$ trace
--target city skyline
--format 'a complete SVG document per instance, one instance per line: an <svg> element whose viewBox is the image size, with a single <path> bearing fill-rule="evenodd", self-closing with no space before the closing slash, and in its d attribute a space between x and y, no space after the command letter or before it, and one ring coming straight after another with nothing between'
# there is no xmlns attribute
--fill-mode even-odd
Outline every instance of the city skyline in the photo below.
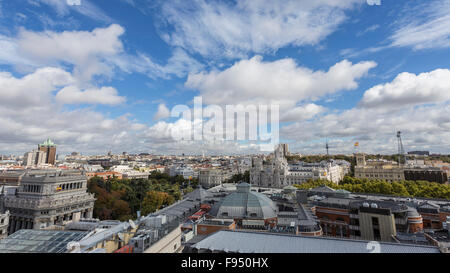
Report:
<svg viewBox="0 0 450 273"><path fill-rule="evenodd" d="M81 1L79 5L69 5L66 0L34 0L0 1L0 142L0 154L22 155L49 137L58 145L58 154L69 154L74 151L89 155L115 152L166 154L260 154L256 144L249 141L227 141L219 143L182 143L171 138L174 131L182 131L186 126L185 119L170 117L171 108L181 104L193 108L194 97L202 97L204 105L280 105L280 143L289 143L291 151L306 154L325 154L325 142L329 142L331 153L353 154L355 141L360 143L360 151L377 154L397 154L396 131L402 131L405 151L422 150L445 154L450 154L450 90L448 58L450 51L450 0L416 1L381 1L381 5L371 5L365 0L331 1L289 1L270 3L251 1L195 1L188 5L182 1L117 0Z"/></svg>

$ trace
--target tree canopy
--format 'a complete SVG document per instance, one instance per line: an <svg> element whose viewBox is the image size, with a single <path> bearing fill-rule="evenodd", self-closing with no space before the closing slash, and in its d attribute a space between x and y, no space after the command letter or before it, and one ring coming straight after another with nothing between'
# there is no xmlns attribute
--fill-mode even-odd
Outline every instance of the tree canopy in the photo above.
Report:
<svg viewBox="0 0 450 273"><path fill-rule="evenodd" d="M365 178L362 179L349 176L345 176L339 185L326 180L321 180L309 181L295 186L300 189L308 189L317 187L323 185L325 185L335 189L341 189L356 193L364 193L379 194L399 196L410 197L436 198L445 199L450 199L450 186L448 185L425 181L406 181L388 182L384 180L369 180Z"/></svg>
<svg viewBox="0 0 450 273"><path fill-rule="evenodd" d="M169 175L157 172L153 172L148 179L119 179L115 177L105 180L99 177L93 177L88 182L88 192L95 194L96 200L94 206L94 216L102 220L122 220L135 219L137 216L137 211L141 211L141 215L146 215L171 204L181 199L183 195L193 191L198 184L198 179L186 180L181 176L170 177Z"/></svg>

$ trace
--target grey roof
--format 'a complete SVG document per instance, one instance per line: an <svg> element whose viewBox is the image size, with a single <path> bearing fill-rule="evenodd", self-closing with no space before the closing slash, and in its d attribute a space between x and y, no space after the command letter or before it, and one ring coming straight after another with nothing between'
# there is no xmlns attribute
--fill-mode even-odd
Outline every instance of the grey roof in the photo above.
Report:
<svg viewBox="0 0 450 273"><path fill-rule="evenodd" d="M358 201L354 201L350 203L350 207L355 208L361 207L365 203L371 204L375 203L376 204L378 208L391 209L392 212L405 212L408 210L408 206L407 206L403 204L392 201L372 200L360 200Z"/></svg>
<svg viewBox="0 0 450 273"><path fill-rule="evenodd" d="M421 215L419 214L415 208L409 207L408 208L408 209L407 213L408 217L420 217Z"/></svg>
<svg viewBox="0 0 450 273"><path fill-rule="evenodd" d="M299 236L287 235L268 233L254 232L218 231L192 246L197 249L207 249L217 251L248 253L370 253L372 248L369 241L337 239L331 238ZM380 253L440 253L439 248L432 246L423 246L380 242Z"/></svg>
<svg viewBox="0 0 450 273"><path fill-rule="evenodd" d="M257 192L250 191L250 185L246 183L242 183L237 186L237 191L227 196L222 200L218 206L217 211L217 216L221 218L223 212L227 212L229 217L238 218L256 218L254 217L249 217L250 212L257 213L257 218L262 218L267 219L276 217L277 211L276 205L274 204L272 200L265 195ZM214 213L216 210L216 208L214 208Z"/></svg>
<svg viewBox="0 0 450 273"><path fill-rule="evenodd" d="M7 237L7 238L0 241L0 253L62 253L67 252L67 243L80 240L88 234L88 232L70 231L42 230L22 229Z"/></svg>
<svg viewBox="0 0 450 273"><path fill-rule="evenodd" d="M321 192L328 193L335 192L335 190L334 189L327 186L321 186L314 188L309 191L316 192Z"/></svg>
<svg viewBox="0 0 450 273"><path fill-rule="evenodd" d="M439 209L440 206L434 203L434 202L427 201L423 203L418 207L420 208Z"/></svg>

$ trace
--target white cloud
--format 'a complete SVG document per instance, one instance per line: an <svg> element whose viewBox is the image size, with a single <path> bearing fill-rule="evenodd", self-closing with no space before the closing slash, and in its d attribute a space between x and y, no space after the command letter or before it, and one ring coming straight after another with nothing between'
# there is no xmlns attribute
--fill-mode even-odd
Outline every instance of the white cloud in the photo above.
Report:
<svg viewBox="0 0 450 273"><path fill-rule="evenodd" d="M190 73L195 73L199 71L203 68L202 64L190 56L183 50L179 48L175 48L172 53L172 55L165 65L159 64L146 54L141 53L136 56L131 56L129 55L125 58L119 59L114 62L125 71L136 71L146 75L151 78L158 78L169 79L173 75L179 77L183 77Z"/></svg>
<svg viewBox="0 0 450 273"><path fill-rule="evenodd" d="M74 65L74 74L84 80L88 80L94 75L112 74L111 67L108 63L108 59L117 55L123 52L123 45L119 37L126 31L119 25L114 24L106 28L99 28L95 29L91 32L87 31L74 31L54 32L52 31L38 32L29 31L24 29L20 32L16 41L18 48L18 53L34 61L39 64L45 65L49 63L58 63L63 62Z"/></svg>
<svg viewBox="0 0 450 273"><path fill-rule="evenodd" d="M0 106L11 108L16 108L32 106L41 106L51 100L51 92L56 90L59 87L74 83L74 80L71 74L59 68L46 67L37 70L33 73L20 78L16 78L11 74L7 72L0 72Z"/></svg>
<svg viewBox="0 0 450 273"><path fill-rule="evenodd" d="M19 67L28 66L35 66L35 65L32 61L25 58L18 53L18 47L14 39L0 34L0 64L14 64L14 65Z"/></svg>
<svg viewBox="0 0 450 273"><path fill-rule="evenodd" d="M357 80L367 75L368 71L376 66L376 62L362 62L354 64L346 60L340 62L330 67L328 71L313 71L305 67L298 66L293 59L283 59L271 62L264 62L260 55L247 60L241 60L229 68L223 71L212 71L189 75L186 83L187 87L199 90L205 103L222 105L229 104L279 104L282 109L292 108L302 101L315 99L344 90L351 90L358 87Z"/></svg>
<svg viewBox="0 0 450 273"><path fill-rule="evenodd" d="M428 1L412 11L410 15L405 17L401 22L399 27L389 39L392 41L391 46L398 47L411 47L415 50L429 49L434 48L446 48L450 47L450 0L437 0L433 1Z"/></svg>
<svg viewBox="0 0 450 273"><path fill-rule="evenodd" d="M0 35L0 64L14 65L15 69L23 73L28 73L39 67L46 66L73 66L73 75L82 82L89 82L93 76L101 75L111 78L117 69L127 73L132 73L136 72L144 74L153 79L160 78L169 79L172 75L183 77L189 73L199 72L204 66L180 48L175 48L171 56L164 65L156 62L146 53L139 53L135 55L126 53L121 39L126 30L118 24L113 24L105 28L97 28L91 31L70 31L56 32L52 31L38 32L22 29L16 38Z"/></svg>
<svg viewBox="0 0 450 273"><path fill-rule="evenodd" d="M382 108L401 107L405 105L415 105L420 104L445 102L450 100L450 70L446 69L438 69L430 72L417 75L405 72L400 74L391 82L374 86L365 92L363 98L359 104L363 107L378 107Z"/></svg>
<svg viewBox="0 0 450 273"><path fill-rule="evenodd" d="M444 153L450 152L450 97L448 80L450 76L450 71L446 69L437 69L430 72L417 75L410 73L401 73L391 82L375 86L367 90L356 108L339 111L331 111L324 115L320 115L311 120L302 120L281 128L282 138L291 140L297 145L296 149L308 153L324 152L324 138L331 139L334 153L354 153L353 143L359 140L361 151L372 153L396 153L396 131L403 131L405 150L429 150L433 152Z"/></svg>
<svg viewBox="0 0 450 273"><path fill-rule="evenodd" d="M98 104L115 105L123 103L126 101L125 97L119 96L117 90L112 87L90 88L91 89L81 90L75 86L67 86L60 90L56 95L55 99L59 102L65 104Z"/></svg>
<svg viewBox="0 0 450 273"><path fill-rule="evenodd" d="M59 144L58 152L67 152L78 149L91 152L103 151L111 147L122 148L131 148L136 147L134 141L140 140L139 137L146 128L143 124L133 121L129 115L125 115L112 119L103 114L88 108L83 108L72 110L66 110L64 106L54 102L62 99L62 102L73 103L100 103L113 104L125 98L117 96L117 91L108 87L95 89L80 90L72 86L77 82L71 74L59 68L45 67L20 78L15 78L12 74L5 72L0 72L0 141L1 153L8 152L28 151L34 148L35 144L49 137L53 139ZM60 93L53 94L62 88L65 90Z"/></svg>
<svg viewBox="0 0 450 273"><path fill-rule="evenodd" d="M72 6L68 4L67 0L33 0L33 2L29 2L35 5L40 6L40 2L53 8L60 17L65 17L69 15L73 12L78 13L87 17L94 20L99 21L110 23L113 20L99 8L90 1L88 0L81 0L81 5Z"/></svg>
<svg viewBox="0 0 450 273"><path fill-rule="evenodd" d="M325 108L322 106L313 103L309 103L311 104L308 104L293 108L287 111L280 117L280 121L282 122L286 122L304 120L310 119L316 116L321 113L325 112Z"/></svg>
<svg viewBox="0 0 450 273"><path fill-rule="evenodd" d="M376 24L372 25L366 28L365 30L357 32L356 36L358 37L363 35L367 33L376 31L380 26L379 24Z"/></svg>
<svg viewBox="0 0 450 273"><path fill-rule="evenodd" d="M164 119L170 117L170 112L168 108L167 108L165 104L161 103L162 104L159 104L157 112L155 115L153 119L155 120L159 120Z"/></svg>
<svg viewBox="0 0 450 273"><path fill-rule="evenodd" d="M450 104L441 105L434 105L403 109L394 109L390 111L384 111L380 109L354 108L337 113L331 113L311 121L301 121L281 128L281 136L296 143L298 152L311 153L325 152L325 138L331 139L330 143L333 147L332 153L350 153L354 152L353 144L359 140L361 151L371 153L387 153L392 154L396 153L396 131L402 131L405 148L408 151L419 149L443 153L450 152Z"/></svg>
<svg viewBox="0 0 450 273"><path fill-rule="evenodd" d="M258 1L252 0L240 1L234 3L219 1L164 1L161 8L162 27L171 26L163 30L162 38L166 40L169 44L185 48L189 51L198 53L204 56L241 57L250 52L263 53L273 52L287 45L301 46L306 45L315 45L336 30L339 25L346 19L345 11L350 10L358 3L363 4L363 0L346 0L342 1L330 0L316 0Z"/></svg>

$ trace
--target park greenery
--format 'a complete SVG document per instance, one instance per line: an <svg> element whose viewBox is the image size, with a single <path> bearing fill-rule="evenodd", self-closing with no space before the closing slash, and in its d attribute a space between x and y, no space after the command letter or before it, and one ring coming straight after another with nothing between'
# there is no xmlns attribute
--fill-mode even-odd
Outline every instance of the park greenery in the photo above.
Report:
<svg viewBox="0 0 450 273"><path fill-rule="evenodd" d="M338 184L336 184L326 180L311 180L301 184L302 185L293 185L300 189L309 189L325 185L334 189L340 189L355 193L378 194L398 196L411 197L436 198L445 199L450 199L450 185L436 183L425 181L406 181L388 182L384 180L369 180L365 178L357 178L349 176L345 176L343 180Z"/></svg>
<svg viewBox="0 0 450 273"><path fill-rule="evenodd" d="M148 179L119 179L115 177L104 180L99 177L93 177L88 182L88 192L93 193L96 198L94 206L94 217L103 220L119 220L124 221L130 219L136 219L138 210L142 215L146 215L169 205L181 199L183 195L193 191L198 184L197 179L189 180L185 179L181 176L170 177L169 175L157 172L153 172Z"/></svg>

